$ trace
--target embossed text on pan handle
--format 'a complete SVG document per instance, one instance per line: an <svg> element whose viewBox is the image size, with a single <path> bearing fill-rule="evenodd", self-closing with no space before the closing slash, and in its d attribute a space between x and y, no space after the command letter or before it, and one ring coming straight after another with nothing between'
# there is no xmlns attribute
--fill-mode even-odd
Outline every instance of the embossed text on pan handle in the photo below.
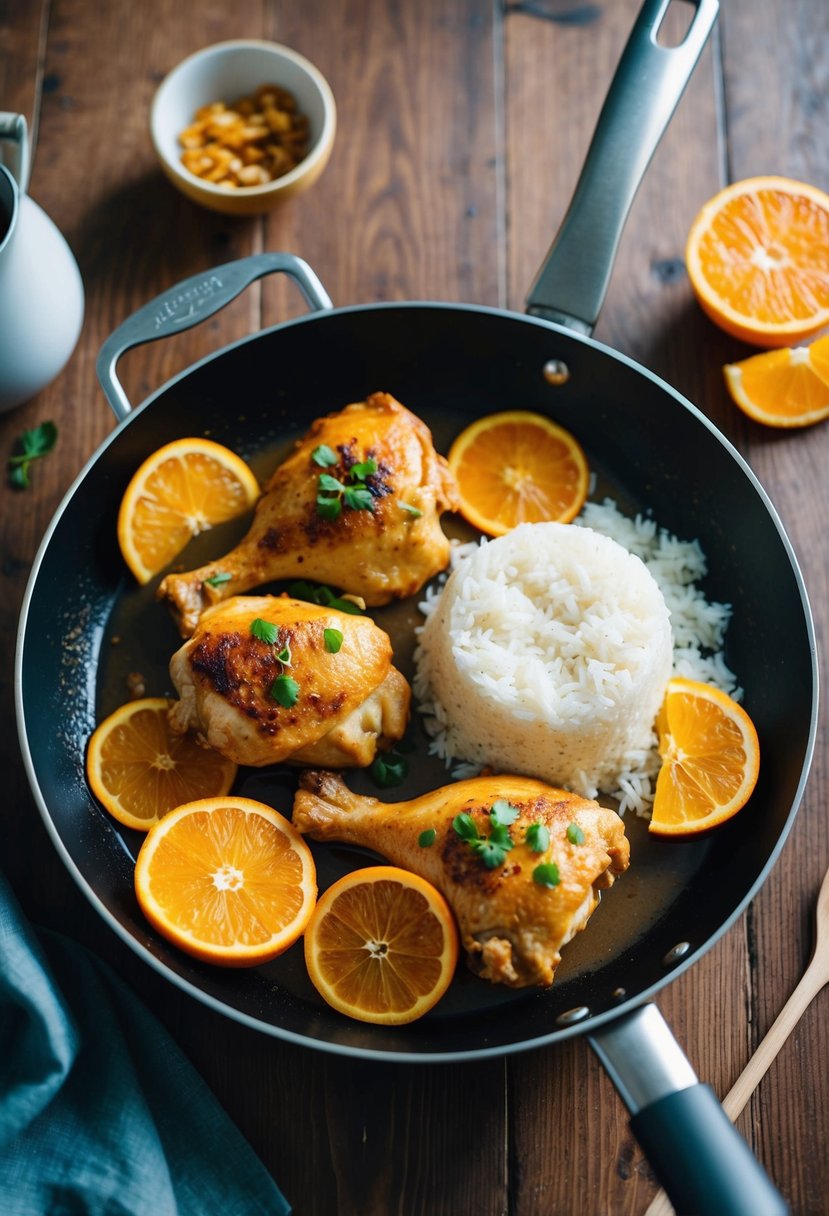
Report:
<svg viewBox="0 0 829 1216"><path fill-rule="evenodd" d="M697 10L682 42L675 46L659 46L657 35L671 0L645 0L618 66L604 105L569 209L527 298L527 312L585 333L591 333L604 300L622 230L640 182L691 75L717 17L719 0L690 0Z"/></svg>
<svg viewBox="0 0 829 1216"><path fill-rule="evenodd" d="M128 349L187 329L200 323L216 313L256 280L268 274L280 272L288 275L298 284L312 311L332 308L332 302L316 275L304 261L288 253L262 253L217 267L183 281L158 296L125 320L103 344L97 360L97 375L112 409L120 422L130 413L131 405L116 374L116 363Z"/></svg>

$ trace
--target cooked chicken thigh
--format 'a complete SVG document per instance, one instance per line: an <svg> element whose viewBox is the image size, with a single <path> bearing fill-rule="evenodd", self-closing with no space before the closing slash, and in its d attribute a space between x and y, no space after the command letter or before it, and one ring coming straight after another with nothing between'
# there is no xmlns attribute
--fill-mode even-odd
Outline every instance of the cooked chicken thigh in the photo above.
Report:
<svg viewBox="0 0 829 1216"><path fill-rule="evenodd" d="M378 750L403 736L408 718L410 691L407 681L391 664L391 644L387 635L368 618L319 607L284 596L237 597L202 614L196 632L173 656L169 670L180 699L169 712L174 731L196 730L210 746L240 765L261 766L285 761L298 764L349 766L369 766Z"/></svg>
<svg viewBox="0 0 829 1216"><path fill-rule="evenodd" d="M291 454L274 472L257 506L252 526L240 545L220 559L189 573L166 576L159 588L159 596L170 601L184 637L193 631L200 612L211 604L274 580L300 577L331 584L376 606L413 594L449 562L449 543L440 526L440 513L457 505L456 485L445 460L435 452L427 426L388 394L379 393L316 421ZM338 496L327 479L333 479L344 488Z"/></svg>
<svg viewBox="0 0 829 1216"><path fill-rule="evenodd" d="M391 862L419 874L441 890L456 914L470 967L485 978L514 987L551 985L563 946L585 926L601 895L629 865L629 846L620 817L596 803L532 779L513 776L480 777L448 785L409 801L388 804L352 793L335 773L311 771L302 774L293 809L293 825L313 839L349 842L372 849ZM505 829L512 843L501 859L485 856L485 838L503 840ZM468 821L462 836L453 825L457 815L469 816L479 834L480 845L469 844ZM513 822L498 832L491 818L495 804L502 820L516 814ZM422 832L435 832L433 843L425 843ZM550 866L533 878L538 866ZM538 882L543 874L552 886Z"/></svg>

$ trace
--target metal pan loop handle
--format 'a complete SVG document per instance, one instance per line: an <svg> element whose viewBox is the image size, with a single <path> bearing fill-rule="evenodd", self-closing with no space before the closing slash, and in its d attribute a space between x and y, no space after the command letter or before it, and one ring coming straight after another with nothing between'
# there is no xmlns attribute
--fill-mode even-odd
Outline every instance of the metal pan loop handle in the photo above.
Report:
<svg viewBox="0 0 829 1216"><path fill-rule="evenodd" d="M646 0L631 33L605 101L572 201L527 298L527 312L586 334L592 333L604 300L623 227L643 175L683 93L718 15L718 0L687 0L696 10L682 43L672 47L659 46L657 35L671 0Z"/></svg>
<svg viewBox="0 0 829 1216"><path fill-rule="evenodd" d="M116 363L128 349L193 327L218 312L257 279L272 273L285 273L296 282L313 311L332 309L332 302L317 276L303 260L291 254L274 252L255 255L228 263L182 281L159 295L124 321L103 344L96 363L97 375L111 408L120 422L127 417L132 407L116 374Z"/></svg>

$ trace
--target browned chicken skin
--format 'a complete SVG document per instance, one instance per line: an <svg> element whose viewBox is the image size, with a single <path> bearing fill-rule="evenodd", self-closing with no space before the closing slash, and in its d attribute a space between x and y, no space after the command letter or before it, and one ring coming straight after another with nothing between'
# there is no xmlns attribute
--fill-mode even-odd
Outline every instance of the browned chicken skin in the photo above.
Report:
<svg viewBox="0 0 829 1216"><path fill-rule="evenodd" d="M251 528L241 543L223 558L188 573L167 576L159 586L158 596L169 600L184 637L190 635L204 607L271 581L300 577L328 583L363 598L368 606L378 606L415 593L425 582L449 563L449 543L440 526L440 513L457 505L455 481L444 459L436 453L427 426L387 393L377 393L315 422L288 457L274 472L258 504ZM317 504L321 473L344 481L355 464L375 460L378 469L364 479L371 496L371 509L343 508L336 520L321 517ZM324 468L311 457L322 444L334 451L338 463ZM231 577L215 586L206 582L218 574Z"/></svg>
<svg viewBox="0 0 829 1216"><path fill-rule="evenodd" d="M366 766L375 758L376 750L400 738L406 729L410 699L408 681L392 666L390 638L368 618L316 606L284 596L237 597L202 614L195 633L173 656L169 669L180 699L171 709L170 721L174 731L196 730L210 746L241 765L260 766L282 762L319 765ZM285 706L276 698L275 681L288 676L297 685L295 704ZM250 630L256 619L275 626L274 642L264 641ZM341 634L340 649L332 650Z"/></svg>
<svg viewBox="0 0 829 1216"><path fill-rule="evenodd" d="M481 777L449 784L412 800L390 804L352 793L335 773L311 771L302 774L293 809L293 825L313 839L349 842L372 849L391 862L417 873L442 891L456 914L470 967L485 978L514 987L552 984L562 947L584 926L600 900L599 890L610 887L629 864L629 846L620 817L594 802L529 778L510 776ZM502 863L491 870L453 827L453 819L462 812L472 817L481 835L490 833L490 808L502 798L520 813L509 829L514 845ZM528 827L537 822L549 829L550 847L535 853L525 839ZM533 872L539 864L556 864L561 881L551 889L533 880ZM584 836L579 844L569 839L567 829L573 823ZM435 842L425 846L419 843L423 831L435 830Z"/></svg>

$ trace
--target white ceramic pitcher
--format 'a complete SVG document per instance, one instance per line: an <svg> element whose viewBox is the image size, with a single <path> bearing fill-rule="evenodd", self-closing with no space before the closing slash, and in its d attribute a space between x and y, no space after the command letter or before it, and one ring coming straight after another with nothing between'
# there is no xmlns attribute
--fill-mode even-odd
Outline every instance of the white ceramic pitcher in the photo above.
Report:
<svg viewBox="0 0 829 1216"><path fill-rule="evenodd" d="M22 115L0 112L0 411L8 410L32 397L58 374L72 354L80 332L84 309L84 295L80 271L68 245L54 223L27 194L29 155L26 122Z"/></svg>

